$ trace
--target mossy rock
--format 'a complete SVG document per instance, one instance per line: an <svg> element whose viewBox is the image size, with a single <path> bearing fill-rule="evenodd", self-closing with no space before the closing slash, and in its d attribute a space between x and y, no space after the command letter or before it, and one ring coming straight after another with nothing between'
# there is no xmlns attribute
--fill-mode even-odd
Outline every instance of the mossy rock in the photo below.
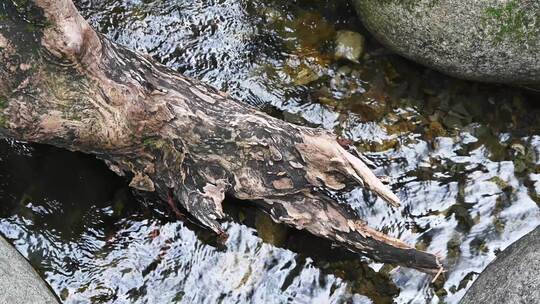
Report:
<svg viewBox="0 0 540 304"><path fill-rule="evenodd" d="M538 86L540 82L540 1L496 0L445 0L352 0L365 26L379 41L398 54L429 67L459 78L477 81Z"/></svg>

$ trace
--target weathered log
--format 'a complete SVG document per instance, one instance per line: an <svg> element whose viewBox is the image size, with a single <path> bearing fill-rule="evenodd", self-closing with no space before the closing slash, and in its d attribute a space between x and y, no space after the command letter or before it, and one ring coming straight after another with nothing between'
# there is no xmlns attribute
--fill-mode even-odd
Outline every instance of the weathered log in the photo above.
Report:
<svg viewBox="0 0 540 304"><path fill-rule="evenodd" d="M3 1L0 7L0 135L26 141L42 143L92 154L105 161L114 172L131 177L131 186L144 191L155 191L166 201L171 195L202 224L219 234L224 233L219 222L224 216L221 204L226 194L245 200L253 201L268 212L274 220L331 240L354 251L364 253L379 261L396 263L431 273L437 273L442 267L436 255L420 251L368 227L349 207L330 198L329 191L342 192L359 185L372 190L392 205L399 205L399 200L361 161L336 143L334 136L325 131L293 125L271 117L200 82L177 73L154 61L114 43L93 30L77 11L71 0L35 0L31 1Z"/></svg>

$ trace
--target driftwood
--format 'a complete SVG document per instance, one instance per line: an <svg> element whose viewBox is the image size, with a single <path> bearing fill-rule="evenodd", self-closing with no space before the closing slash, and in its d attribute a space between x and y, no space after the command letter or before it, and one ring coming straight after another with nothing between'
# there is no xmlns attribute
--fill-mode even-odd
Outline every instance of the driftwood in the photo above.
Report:
<svg viewBox="0 0 540 304"><path fill-rule="evenodd" d="M205 226L219 234L223 233L219 222L224 216L221 204L226 194L242 200L250 200L268 212L275 221L302 229L383 262L395 263L430 273L436 273L442 268L435 255L421 251L368 227L350 208L331 199L329 192L347 191L356 185L368 188L396 207L400 201L362 162L339 145L333 135L321 130L298 126L273 118L198 81L182 75L144 56L116 44L93 30L77 11L71 0L47 0L15 1L5 0L0 5L0 135L30 142L42 143L92 154L105 161L114 172L131 178L131 187L146 191L155 191L165 200L174 199Z"/></svg>

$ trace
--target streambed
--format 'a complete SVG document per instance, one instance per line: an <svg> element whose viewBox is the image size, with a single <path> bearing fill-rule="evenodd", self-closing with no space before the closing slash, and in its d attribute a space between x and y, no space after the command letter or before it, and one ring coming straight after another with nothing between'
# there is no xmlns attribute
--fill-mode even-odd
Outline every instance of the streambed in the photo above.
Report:
<svg viewBox="0 0 540 304"><path fill-rule="evenodd" d="M94 26L112 39L151 56L174 69L204 81L275 116L294 123L324 128L352 141L377 167L376 173L386 178L403 202L401 209L391 209L381 200L359 189L341 197L374 227L418 247L444 256L449 268L443 279L431 284L431 278L414 270L380 264L344 251L320 239L276 225L246 202L227 201L226 209L231 219L225 226L230 237L224 248L209 232L192 223L178 221L166 206L152 197L130 192L125 182L92 157L49 147L4 141L0 144L0 232L25 254L65 303L218 303L391 303L458 302L475 278L501 250L540 224L540 96L515 88L458 81L392 55L369 36L346 1L138 0L81 0L75 2ZM338 31L356 31L366 36L366 53L358 63L334 57L334 44Z"/></svg>

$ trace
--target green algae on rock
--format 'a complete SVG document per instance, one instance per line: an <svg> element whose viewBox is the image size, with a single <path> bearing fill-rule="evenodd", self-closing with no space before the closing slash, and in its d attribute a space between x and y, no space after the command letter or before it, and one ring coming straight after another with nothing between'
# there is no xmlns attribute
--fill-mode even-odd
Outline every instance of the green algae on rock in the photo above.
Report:
<svg viewBox="0 0 540 304"><path fill-rule="evenodd" d="M410 0L402 1L354 0L354 4L364 24L380 42L399 54L412 60L455 77L477 81L513 84L536 85L540 84L540 1L518 1L514 0L496 1L492 0L474 1L453 0L449 1L423 0L414 1Z"/></svg>

